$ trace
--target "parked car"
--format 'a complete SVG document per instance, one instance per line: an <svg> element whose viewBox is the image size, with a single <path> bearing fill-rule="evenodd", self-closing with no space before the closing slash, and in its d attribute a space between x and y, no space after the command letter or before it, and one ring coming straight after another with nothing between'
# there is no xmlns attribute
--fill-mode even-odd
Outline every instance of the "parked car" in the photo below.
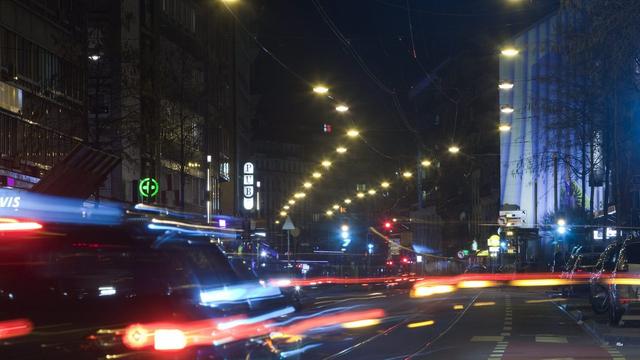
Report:
<svg viewBox="0 0 640 360"><path fill-rule="evenodd" d="M609 275L615 268L618 259L618 255L622 246L622 242L615 242L606 247L600 256L591 275L589 284L590 288L590 302L595 313L602 314L608 312L610 302L609 285L607 281Z"/></svg>
<svg viewBox="0 0 640 360"><path fill-rule="evenodd" d="M640 304L640 284L616 283L615 280L624 277L631 277L637 279L640 275L640 238L632 237L624 241L619 253L616 264L610 276L611 281L609 285L609 323L614 326L619 324L622 317L631 307Z"/></svg>
<svg viewBox="0 0 640 360"><path fill-rule="evenodd" d="M560 277L567 280L573 280L577 278L584 279L580 277L593 272L601 254L600 252L592 252L590 253L580 253L572 255L565 266L565 270ZM581 296L588 295L590 288L589 284L586 280L578 284L566 285L562 290L564 296Z"/></svg>

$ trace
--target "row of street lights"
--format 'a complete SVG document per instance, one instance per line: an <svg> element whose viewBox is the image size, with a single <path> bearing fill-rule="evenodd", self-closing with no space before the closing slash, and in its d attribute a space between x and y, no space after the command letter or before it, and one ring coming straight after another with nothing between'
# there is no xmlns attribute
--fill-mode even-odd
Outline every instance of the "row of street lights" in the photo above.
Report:
<svg viewBox="0 0 640 360"><path fill-rule="evenodd" d="M519 54L519 50L512 47L508 47L501 50L501 54L505 57L509 58L513 58ZM509 91L513 89L514 85L513 81L505 80L501 80L498 86L499 90L505 91ZM510 105L506 104L501 106L500 109L501 113L508 115L510 115L516 110ZM499 131L505 133L511 131L511 127L510 123L500 122L498 129Z"/></svg>
<svg viewBox="0 0 640 360"><path fill-rule="evenodd" d="M283 206L280 216L284 217L288 216L288 211L295 205L297 200L304 199L307 194L303 191L298 191L288 200L287 204ZM312 89L315 94L325 96L332 100L336 100L330 94L330 88L323 84L316 84ZM512 58L519 54L519 50L512 47L501 49L501 55ZM514 85L512 81L503 80L499 83L498 88L503 91L508 91L513 89ZM344 114L348 112L350 108L347 104L339 102L335 107L336 112ZM374 196L377 192L376 188L372 188L367 193L361 192L356 193L355 197L359 199L364 199L367 195ZM358 129L352 128L347 130L346 136L353 139L358 138L361 132ZM509 105L502 105L500 109L501 113L509 115L514 112L514 108ZM512 129L510 124L500 122L498 129L501 132L508 132ZM325 211L326 216L330 216L334 215L336 211L340 209L340 205L334 204L331 208ZM334 149L338 155L343 155L348 152L348 148L343 145L339 145ZM447 151L451 154L458 154L461 150L459 146L455 145L450 145ZM302 185L303 189L307 190L311 190L314 185L312 181L305 181ZM413 172L406 170L401 173L402 178L409 179L413 177ZM329 160L323 160L321 163L322 167L328 170L333 163ZM419 163L426 168L432 165L431 159L424 159ZM316 171L312 173L312 178L317 180L322 177L322 173ZM385 189L391 186L389 182L385 181L381 183L381 188ZM353 202L349 197L343 201L347 205ZM279 223L278 219L275 223Z"/></svg>

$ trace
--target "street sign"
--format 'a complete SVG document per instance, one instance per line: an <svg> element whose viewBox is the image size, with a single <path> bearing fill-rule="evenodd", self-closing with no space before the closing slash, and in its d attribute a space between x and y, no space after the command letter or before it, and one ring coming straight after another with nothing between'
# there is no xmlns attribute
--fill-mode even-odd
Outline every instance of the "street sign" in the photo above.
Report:
<svg viewBox="0 0 640 360"><path fill-rule="evenodd" d="M139 193L143 198L147 198L156 196L159 191L159 185L157 180L153 178L144 178L139 181L139 185L138 187Z"/></svg>
<svg viewBox="0 0 640 360"><path fill-rule="evenodd" d="M526 212L522 210L503 210L499 212L498 224L501 226L524 226L526 217Z"/></svg>
<svg viewBox="0 0 640 360"><path fill-rule="evenodd" d="M294 230L295 228L295 227L291 219L287 215L287 217L284 224L283 225L282 230Z"/></svg>
<svg viewBox="0 0 640 360"><path fill-rule="evenodd" d="M464 259L465 257L465 253L461 250L457 252L457 257L460 259Z"/></svg>
<svg viewBox="0 0 640 360"><path fill-rule="evenodd" d="M500 236L498 235L492 235L488 238L487 243L487 245L490 247L499 247L500 245Z"/></svg>
<svg viewBox="0 0 640 360"><path fill-rule="evenodd" d="M243 166L243 192L244 196L243 201L243 208L246 210L253 210L255 206L255 200L254 202L255 193L254 182L255 184L254 173L254 164L250 162L246 162Z"/></svg>

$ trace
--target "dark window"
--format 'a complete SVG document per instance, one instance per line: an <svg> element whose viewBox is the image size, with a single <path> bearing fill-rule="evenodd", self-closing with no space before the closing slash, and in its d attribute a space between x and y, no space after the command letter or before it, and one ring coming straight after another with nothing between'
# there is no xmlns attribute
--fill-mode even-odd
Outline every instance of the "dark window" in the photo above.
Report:
<svg viewBox="0 0 640 360"><path fill-rule="evenodd" d="M640 243L634 243L632 244L631 244L625 248L624 255L626 259L626 263L631 264L640 264Z"/></svg>

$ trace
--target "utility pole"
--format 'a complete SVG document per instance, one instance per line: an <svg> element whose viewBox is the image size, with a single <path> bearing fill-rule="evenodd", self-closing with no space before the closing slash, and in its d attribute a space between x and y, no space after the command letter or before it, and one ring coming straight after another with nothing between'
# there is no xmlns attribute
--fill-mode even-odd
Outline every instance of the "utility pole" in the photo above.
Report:
<svg viewBox="0 0 640 360"><path fill-rule="evenodd" d="M553 167L554 187L554 213L558 213L558 154L554 152L553 157Z"/></svg>

